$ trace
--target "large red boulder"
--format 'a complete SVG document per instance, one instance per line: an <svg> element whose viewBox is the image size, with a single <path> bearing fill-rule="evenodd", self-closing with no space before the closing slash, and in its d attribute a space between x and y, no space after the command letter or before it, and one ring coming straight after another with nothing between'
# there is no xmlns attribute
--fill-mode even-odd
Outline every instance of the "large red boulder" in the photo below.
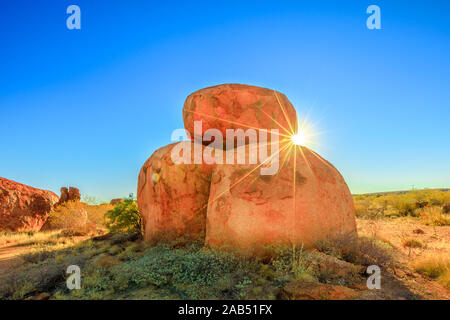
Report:
<svg viewBox="0 0 450 320"><path fill-rule="evenodd" d="M163 237L175 238L182 236L204 239L208 246L233 248L243 253L256 254L268 245L281 244L312 246L319 241L356 235L356 224L352 196L342 176L331 164L306 147L295 146L289 138L297 131L297 119L294 107L283 94L269 89L237 84L226 84L200 90L190 95L185 102L183 113L185 128L195 140L172 144L157 150L144 165L139 175L138 190L138 206L145 225L144 238L148 240ZM198 139L208 129L217 129L223 136L225 145L227 129L248 129L249 128L268 130L277 129L289 139L280 139L280 146L272 145L265 155L270 157L261 160L259 146L267 147L261 142L256 146L250 143L228 149L219 144L213 148L203 146ZM179 163L171 157L181 146L190 146L191 150L200 149L209 156L202 159L194 157L195 151L183 158L191 160ZM230 155L229 151L233 151L234 162L214 163L210 157L217 153ZM199 132L195 130L194 121L201 121L203 126ZM250 161L257 153L259 161ZM245 159L245 164L239 163L238 158Z"/></svg>
<svg viewBox="0 0 450 320"><path fill-rule="evenodd" d="M243 129L244 131L248 129L260 129L267 130L278 129L281 136L289 136L297 131L297 116L294 107L285 95L277 91L261 87L239 84L224 84L202 89L190 94L185 101L183 111L183 117L185 128L190 134L192 139L198 140L198 136L194 135L194 121L202 121L201 135L208 129L218 129L222 134L224 139L223 142L226 147L226 129Z"/></svg>
<svg viewBox="0 0 450 320"><path fill-rule="evenodd" d="M47 218L54 205L58 202L58 196L51 191L41 190L12 181L4 178L0 178L0 231L39 231Z"/></svg>
<svg viewBox="0 0 450 320"><path fill-rule="evenodd" d="M289 244L313 246L317 241L356 235L356 223L352 196L342 176L331 164L309 149L292 145L280 146L279 170L274 175L261 175L258 165L218 165L214 167L211 180L209 203L207 215L207 228L206 243L216 247L231 247L243 252L256 253L265 246L276 244Z"/></svg>
<svg viewBox="0 0 450 320"><path fill-rule="evenodd" d="M149 240L162 238L173 239L182 236L189 238L199 238L204 239L205 233L207 204L209 193L211 166L200 164L175 164L172 159L172 150L176 147L185 146L194 148L194 144L190 142L179 142L164 147L154 152L152 156L145 162L139 174L137 196L139 211L144 223L144 239ZM205 148L200 144L200 148Z"/></svg>

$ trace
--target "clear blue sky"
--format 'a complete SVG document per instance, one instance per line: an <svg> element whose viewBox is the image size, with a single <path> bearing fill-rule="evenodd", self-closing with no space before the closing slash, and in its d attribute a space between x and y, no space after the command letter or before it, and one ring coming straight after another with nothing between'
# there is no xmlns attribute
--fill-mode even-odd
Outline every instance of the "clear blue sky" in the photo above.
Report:
<svg viewBox="0 0 450 320"><path fill-rule="evenodd" d="M187 94L204 87L229 82L257 85L279 90L289 97L301 117L307 115L321 134L315 150L335 165L340 170L354 193L408 189L414 184L417 188L450 187L450 1L444 1L226 1L54 1L16 1L0 1L0 176L33 186L58 192L61 186L78 186L84 194L107 200L136 191L138 173L143 163L156 149L169 143L172 130L183 127L182 106ZM81 30L67 30L66 25L66 9L72 3L81 7ZM366 29L366 8L371 4L380 5L382 30Z"/></svg>

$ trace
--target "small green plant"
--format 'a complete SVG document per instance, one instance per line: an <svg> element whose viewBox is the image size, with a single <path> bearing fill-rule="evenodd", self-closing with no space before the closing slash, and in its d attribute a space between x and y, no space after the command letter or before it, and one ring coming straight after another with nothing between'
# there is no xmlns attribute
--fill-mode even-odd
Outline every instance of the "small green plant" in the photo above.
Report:
<svg viewBox="0 0 450 320"><path fill-rule="evenodd" d="M138 210L137 204L134 200L130 199L126 199L121 203L117 205L111 210L107 212L105 216L107 221L106 225L109 231L112 232L135 230L142 232L142 222L141 217Z"/></svg>

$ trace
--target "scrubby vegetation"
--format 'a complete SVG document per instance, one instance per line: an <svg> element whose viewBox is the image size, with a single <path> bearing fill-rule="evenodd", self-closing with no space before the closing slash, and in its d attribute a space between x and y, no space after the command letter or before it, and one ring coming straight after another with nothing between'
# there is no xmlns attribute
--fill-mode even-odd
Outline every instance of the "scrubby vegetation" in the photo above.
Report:
<svg viewBox="0 0 450 320"><path fill-rule="evenodd" d="M416 271L431 278L439 281L446 288L450 289L450 257L446 256L438 255L434 254L419 258L419 259L413 262L413 266Z"/></svg>
<svg viewBox="0 0 450 320"><path fill-rule="evenodd" d="M84 234L94 234L97 232L105 229L105 214L114 207L108 204L90 205L83 202L75 201L70 201L58 206L52 210L46 223L43 228L45 230L67 230L65 232L83 235Z"/></svg>
<svg viewBox="0 0 450 320"><path fill-rule="evenodd" d="M113 232L134 230L142 233L142 224L141 217L139 213L136 201L132 199L125 199L122 203L117 204L114 208L108 211L105 216L106 220L106 225L109 231Z"/></svg>
<svg viewBox="0 0 450 320"><path fill-rule="evenodd" d="M58 229L42 232L0 233L0 246L14 246L28 249L14 267L0 273L0 299L27 299L43 292L49 293L52 299L275 299L280 297L280 290L290 283L316 283L364 289L367 276L365 272L367 265L377 265L384 269L383 286L391 274L404 270L407 265L420 274L450 289L450 268L446 240L439 237L438 229L448 230L448 192L432 190L409 193L355 196L360 238L346 237L317 243L314 248L283 246L266 248L270 254L249 258L225 251L208 248L201 242L183 239L175 241L143 242L141 235L141 223L136 202L130 199L114 206L103 204L68 203L51 212L51 224ZM67 268L70 264L81 267L81 290L70 290L66 288ZM396 233L380 234L379 223L386 223ZM407 232L397 226L407 225L413 221ZM416 297L411 293L410 298Z"/></svg>
<svg viewBox="0 0 450 320"><path fill-rule="evenodd" d="M401 217L409 216L422 219L428 225L442 226L446 225L450 225L450 191L442 190L417 190L403 193L394 193L374 194L358 195L354 197L355 205L355 210L357 217L364 218L378 218Z"/></svg>
<svg viewBox="0 0 450 320"><path fill-rule="evenodd" d="M134 232L122 232L89 239L74 245L53 250L47 247L22 257L26 264L0 276L0 299L23 299L43 291L51 293L55 299L114 299L118 298L149 299L275 299L280 288L290 281L318 282L341 285L350 285L364 282L364 266L377 261L383 265L393 249L381 246L375 241L364 239L349 243L344 240L339 248L332 248L325 244L318 245L316 250L306 250L302 248L282 247L271 248L274 253L271 257L249 258L204 247L202 243L185 243L181 241L150 243L139 240L139 235ZM65 286L66 270L69 265L79 265L82 271L82 289L70 291ZM349 259L350 263L340 259Z"/></svg>

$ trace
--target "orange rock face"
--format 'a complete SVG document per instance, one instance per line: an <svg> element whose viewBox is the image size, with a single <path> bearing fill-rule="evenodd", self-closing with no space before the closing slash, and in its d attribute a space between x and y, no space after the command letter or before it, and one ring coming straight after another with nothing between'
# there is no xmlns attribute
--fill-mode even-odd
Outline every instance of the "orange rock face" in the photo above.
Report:
<svg viewBox="0 0 450 320"><path fill-rule="evenodd" d="M191 142L181 142L166 146L156 151L144 164L139 174L137 198L139 210L144 222L144 239L149 240L161 238L173 239L182 236L190 238L204 238L205 233L207 202L208 200L211 170L210 166L199 164L175 164L170 157L173 148L183 143L193 145Z"/></svg>
<svg viewBox="0 0 450 320"><path fill-rule="evenodd" d="M279 92L269 89L260 87L238 84L224 84L199 90L188 96L185 102L183 110L183 117L185 128L190 134L192 138L199 138L194 136L194 121L202 121L202 134L209 129L218 129L222 134L224 138L224 144L226 144L226 129L241 129L246 130L250 128L270 130L279 128L279 132L286 134L296 132L297 126L297 118L295 109L285 95Z"/></svg>
<svg viewBox="0 0 450 320"><path fill-rule="evenodd" d="M263 246L273 244L293 244L311 246L317 241L356 234L356 226L352 196L343 178L331 164L306 147L292 146L279 153L280 168L275 175L261 175L256 165L218 165L214 168L211 179L210 195L207 216L207 226L206 243L216 247L227 246L251 254L260 250Z"/></svg>
<svg viewBox="0 0 450 320"><path fill-rule="evenodd" d="M15 182L4 178L0 178L0 231L39 231L46 220L52 208L58 201L58 196L52 192L38 189Z"/></svg>

